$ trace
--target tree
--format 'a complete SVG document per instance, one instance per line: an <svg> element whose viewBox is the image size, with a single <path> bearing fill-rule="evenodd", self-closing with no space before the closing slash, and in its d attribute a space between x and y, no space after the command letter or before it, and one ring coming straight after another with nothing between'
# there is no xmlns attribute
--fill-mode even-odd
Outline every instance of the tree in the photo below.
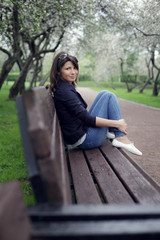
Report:
<svg viewBox="0 0 160 240"><path fill-rule="evenodd" d="M154 96L158 96L160 89L159 74L160 76L160 65L159 67L157 62L156 64L155 57L155 50L152 50L151 60L152 62L153 67L157 70L157 72L156 76L154 80L154 83L152 95Z"/></svg>
<svg viewBox="0 0 160 240"><path fill-rule="evenodd" d="M153 65L150 57L149 61L146 57L145 61L146 59L146 64L148 72L148 77L144 84L140 89L139 93L143 93L143 91L150 82L151 84L151 82L154 78L154 76Z"/></svg>
<svg viewBox="0 0 160 240"><path fill-rule="evenodd" d="M133 82L131 87L129 83L131 82L131 81L129 73L128 75L125 74L124 69L124 62L122 58L120 58L121 75L123 79L124 83L125 82L128 92L131 92L137 85L137 75L134 76L134 82Z"/></svg>
<svg viewBox="0 0 160 240"><path fill-rule="evenodd" d="M8 54L9 57L8 60L11 65L8 69L5 64L2 69L0 83L1 87L7 75L11 69L15 62L17 62L20 68L20 74L19 76L10 90L10 98L15 97L18 93L23 91L26 77L29 70L33 64L37 68L34 72L35 78L38 73L37 69L41 67L40 61L47 53L56 51L62 41L67 28L71 25L72 21L76 23L76 19L85 11L82 12L83 5L78 1L68 0L69 1L61 0L54 0L56 1L48 0L44 1L30 0L4 0L0 7L3 9L1 17L1 25L3 22L3 27L1 33L3 40L3 45L5 41L5 48L1 46L0 50ZM14 57L14 61L12 63L10 60L12 55ZM15 11L15 10L16 8L16 13L15 20L13 16ZM14 54L18 52L20 54ZM4 76L4 71L6 73ZM16 49L13 47L16 46Z"/></svg>
<svg viewBox="0 0 160 240"><path fill-rule="evenodd" d="M126 0L116 1L115 0L111 1L106 0L104 1L99 1L99 5L101 12L101 19L111 28L122 33L129 39L128 37L134 38L140 46L144 49L150 49L154 46L159 53L159 46L160 34L160 27L158 23L160 21L160 17L159 12L160 8L159 1L155 0L155 1L151 0L127 1ZM157 95L159 87L157 86L158 82L157 77L158 79L159 73L154 80L153 95ZM154 64L154 68L159 72L159 67ZM149 82L150 76L149 75L146 83ZM148 86L145 84L143 87ZM152 65L154 62L152 60ZM129 45L129 40L128 43Z"/></svg>
<svg viewBox="0 0 160 240"><path fill-rule="evenodd" d="M0 76L0 88L1 88L4 82L4 81L8 75L8 74L17 60L19 59L22 54L22 52L20 48L19 29L18 9L17 5L15 4L13 5L12 10L12 12L9 6L9 2L8 1L6 2L1 3L1 7L2 11L0 17L1 30L1 34L2 42L1 40L2 45L0 48L0 50L4 52L8 56L7 60L3 64ZM9 48L13 49L10 51L7 49ZM5 49L3 46L4 44L6 47ZM10 23L9 19L12 19Z"/></svg>

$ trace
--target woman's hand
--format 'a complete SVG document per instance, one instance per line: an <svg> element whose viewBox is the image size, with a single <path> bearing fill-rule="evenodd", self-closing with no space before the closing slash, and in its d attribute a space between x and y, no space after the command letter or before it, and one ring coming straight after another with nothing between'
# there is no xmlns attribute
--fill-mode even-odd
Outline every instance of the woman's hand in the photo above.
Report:
<svg viewBox="0 0 160 240"><path fill-rule="evenodd" d="M125 120L124 119L120 119L119 121L118 119L118 124L117 128L122 132L126 134L127 134L127 124Z"/></svg>
<svg viewBox="0 0 160 240"><path fill-rule="evenodd" d="M114 127L118 129L122 132L126 134L127 134L127 125L125 120L124 119L116 120L106 119L98 117L96 117L96 126L99 127Z"/></svg>

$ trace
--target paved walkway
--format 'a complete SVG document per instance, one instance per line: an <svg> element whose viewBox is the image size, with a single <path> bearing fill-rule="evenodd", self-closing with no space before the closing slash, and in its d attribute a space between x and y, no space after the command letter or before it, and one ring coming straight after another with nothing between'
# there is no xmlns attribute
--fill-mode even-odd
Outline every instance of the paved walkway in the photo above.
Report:
<svg viewBox="0 0 160 240"><path fill-rule="evenodd" d="M130 140L134 142L136 147L144 154L140 157L132 154L129 154L144 170L160 184L160 109L149 107L122 99L118 99L120 105L122 116L126 121L128 125L128 136ZM88 104L90 106L97 94L97 92L92 90L88 88L78 88L78 90L82 95Z"/></svg>

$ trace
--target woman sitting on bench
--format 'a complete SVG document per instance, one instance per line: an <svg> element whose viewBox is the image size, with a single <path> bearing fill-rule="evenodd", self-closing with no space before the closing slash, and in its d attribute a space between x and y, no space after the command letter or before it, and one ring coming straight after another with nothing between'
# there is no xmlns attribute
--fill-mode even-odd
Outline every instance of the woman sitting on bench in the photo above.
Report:
<svg viewBox="0 0 160 240"><path fill-rule="evenodd" d="M113 146L123 148L128 151L134 154L139 155L143 155L130 141L127 136L127 125L124 119L121 118L121 114L119 105L116 96L112 93L106 90L102 91L98 94L91 107L89 111L86 110L87 104L81 96L76 90L76 87L79 70L78 61L75 57L65 52L60 52L54 59L51 69L50 76L50 83L51 89L53 93L56 110L60 123L65 143L70 147L73 148L77 147L83 149L89 149L101 146L104 142L106 138L113 139L112 144Z"/></svg>

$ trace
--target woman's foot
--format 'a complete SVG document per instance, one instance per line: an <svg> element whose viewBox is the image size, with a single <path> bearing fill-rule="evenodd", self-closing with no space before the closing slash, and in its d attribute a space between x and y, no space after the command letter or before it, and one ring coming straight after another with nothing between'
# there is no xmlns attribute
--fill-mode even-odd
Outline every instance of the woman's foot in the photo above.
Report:
<svg viewBox="0 0 160 240"><path fill-rule="evenodd" d="M123 136L116 138L116 140L122 143L126 144L130 144L131 142L125 134L124 136Z"/></svg>
<svg viewBox="0 0 160 240"><path fill-rule="evenodd" d="M124 137L117 138L112 141L112 145L119 148L122 148L134 154L141 156L142 154L142 152L141 152L135 147L133 143L131 143L127 136L122 136Z"/></svg>
<svg viewBox="0 0 160 240"><path fill-rule="evenodd" d="M109 132L108 130L107 134L107 138L110 139L114 139L115 137L115 136L114 132Z"/></svg>

